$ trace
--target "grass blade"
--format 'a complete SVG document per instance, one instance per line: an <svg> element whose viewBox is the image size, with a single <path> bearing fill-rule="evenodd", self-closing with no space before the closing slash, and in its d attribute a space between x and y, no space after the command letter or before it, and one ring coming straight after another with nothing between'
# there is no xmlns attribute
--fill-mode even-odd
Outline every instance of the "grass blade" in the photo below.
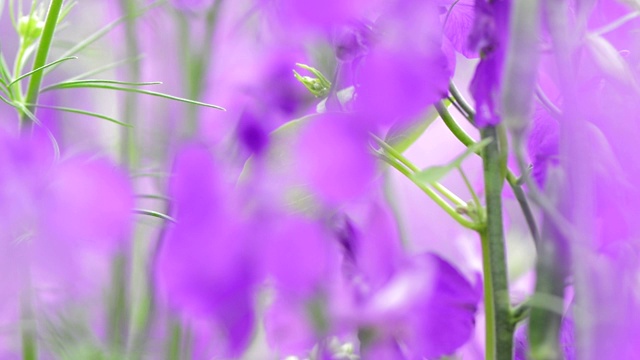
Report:
<svg viewBox="0 0 640 360"><path fill-rule="evenodd" d="M57 89L61 89L79 87L78 85L88 84L97 85L111 85L134 86L140 86L159 85L163 82L129 82L114 80L92 79L85 79L83 80L77 80L67 81L49 85L41 89L41 92L53 90Z"/></svg>
<svg viewBox="0 0 640 360"><path fill-rule="evenodd" d="M31 104L31 105L35 107L55 110L72 113L80 114L102 119L106 120L113 123L126 127L132 127L132 126L123 122L117 120L108 116L84 110L66 107L45 105Z"/></svg>
<svg viewBox="0 0 640 360"><path fill-rule="evenodd" d="M142 215L145 215L158 218L169 221L175 223L176 223L176 220L168 215L155 211L151 210L141 209L134 209L134 213Z"/></svg>
<svg viewBox="0 0 640 360"><path fill-rule="evenodd" d="M14 84L23 79L34 74L35 73L43 70L50 67L69 60L78 59L77 57L73 56L68 56L70 57L65 57L47 64L38 68L32 70L18 77L9 83L8 86L10 87Z"/></svg>
<svg viewBox="0 0 640 360"><path fill-rule="evenodd" d="M226 111L224 108L219 106L201 102L166 94L157 92L139 89L115 86L95 84L83 82L84 83L73 83L67 84L63 87L59 87L60 89L79 88L97 88L104 89L117 90L126 92L130 92L148 95L186 103L188 104L195 105L212 108L224 111Z"/></svg>

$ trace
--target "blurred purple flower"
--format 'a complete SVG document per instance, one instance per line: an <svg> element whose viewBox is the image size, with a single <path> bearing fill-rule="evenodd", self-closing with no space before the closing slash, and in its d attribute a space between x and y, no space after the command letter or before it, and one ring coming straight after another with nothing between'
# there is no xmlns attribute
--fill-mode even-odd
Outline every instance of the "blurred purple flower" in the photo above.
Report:
<svg viewBox="0 0 640 360"><path fill-rule="evenodd" d="M218 353L237 356L247 347L254 326L253 293L255 278L248 239L251 227L243 222L230 184L226 183L219 166L205 147L191 144L182 149L176 156L169 194L174 201L172 214L178 223L169 226L166 236L161 244L155 265L155 277L159 293L172 310L183 316L185 322L196 319L206 319L225 344L216 349Z"/></svg>
<svg viewBox="0 0 640 360"><path fill-rule="evenodd" d="M549 112L540 105L536 105L533 115L532 127L529 133L527 145L527 149L531 160L532 168L532 176L540 188L544 188L546 178L547 170L551 167L559 165L559 156L558 141L559 129L558 120L554 118Z"/></svg>
<svg viewBox="0 0 640 360"><path fill-rule="evenodd" d="M475 101L476 114L475 121L477 126L482 127L499 123L500 119L498 114L503 65L508 41L510 0L498 0L494 1L478 0L475 3L475 22L468 41L471 49L479 52L481 60L477 67L469 89Z"/></svg>
<svg viewBox="0 0 640 360"><path fill-rule="evenodd" d="M363 114L371 123L388 126L397 121L403 121L412 120L430 105L446 96L449 77L447 60L443 53L438 49L431 53L417 51L413 49L386 49L378 47L372 51L362 62L362 66L358 72L359 84L356 95L355 109Z"/></svg>
<svg viewBox="0 0 640 360"><path fill-rule="evenodd" d="M438 23L437 7L429 2L407 1L388 4L386 11L375 23L374 30L376 35L375 44L363 60L357 73L355 109L360 112L373 124L387 126L399 120L404 121L412 120L430 105L446 96L451 73L449 63L442 50L441 31L429 24Z"/></svg>
<svg viewBox="0 0 640 360"><path fill-rule="evenodd" d="M308 298L323 291L337 266L337 246L327 232L319 224L303 218L290 216L283 216L272 224L267 236L262 260L265 264L265 272L268 276L273 278L277 291L288 296L303 298Z"/></svg>
<svg viewBox="0 0 640 360"><path fill-rule="evenodd" d="M423 254L412 258L403 266L399 268L387 285L376 292L364 306L363 316L361 326L374 329L374 339L390 346L395 342L403 344L409 358L435 358L452 354L471 338L475 325L475 316L481 295L481 283L478 278L474 286L445 260L433 254Z"/></svg>
<svg viewBox="0 0 640 360"><path fill-rule="evenodd" d="M356 198L364 193L375 175L375 159L369 149L369 135L367 129L360 119L353 116L334 113L329 113L312 117L305 125L296 143L296 166L301 180L311 188L324 201L331 204L336 204Z"/></svg>
<svg viewBox="0 0 640 360"><path fill-rule="evenodd" d="M195 12L203 9L204 8L212 6L213 2L218 0L170 0L171 4L178 9L185 11Z"/></svg>
<svg viewBox="0 0 640 360"><path fill-rule="evenodd" d="M470 59L478 57L478 52L469 45L469 36L475 21L474 4L474 0L439 0L440 19L442 19L444 35L448 38L454 48L457 52Z"/></svg>
<svg viewBox="0 0 640 360"><path fill-rule="evenodd" d="M371 9L372 1L360 0L347 1L337 0L310 0L306 1L292 0L259 0L264 10L270 13L276 22L285 28L290 29L302 30L303 32L320 33L325 32L335 26L344 24L352 20L356 20L365 15L366 11Z"/></svg>
<svg viewBox="0 0 640 360"><path fill-rule="evenodd" d="M132 220L133 198L131 186L125 173L105 159L93 159L83 156L70 157L60 161L55 159L52 145L47 137L37 131L32 137L17 138L4 133L0 134L0 226L3 230L0 240L0 269L4 280L0 288L0 312L8 310L12 314L18 314L21 296L28 294L39 300L39 304L48 304L70 299L96 289L97 280L106 275L100 272L98 263L110 261L113 254L123 246L128 239Z"/></svg>

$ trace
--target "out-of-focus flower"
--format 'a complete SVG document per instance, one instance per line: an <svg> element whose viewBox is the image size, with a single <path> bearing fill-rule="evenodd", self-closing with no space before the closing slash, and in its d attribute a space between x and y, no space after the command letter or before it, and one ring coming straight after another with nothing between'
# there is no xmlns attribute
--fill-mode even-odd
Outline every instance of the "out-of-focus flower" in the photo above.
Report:
<svg viewBox="0 0 640 360"><path fill-rule="evenodd" d="M356 20L365 15L372 8L372 2L363 0L346 1L336 0L327 0L323 1L317 0L302 1L294 0L260 0L261 5L266 12L270 14L279 25L288 29L295 29L299 31L315 33L322 33L336 26L344 24L352 20Z"/></svg>
<svg viewBox="0 0 640 360"><path fill-rule="evenodd" d="M215 353L236 356L246 348L254 327L253 290L256 276L251 265L252 260L248 240L251 229L244 221L230 186L225 180L213 157L204 146L192 145L181 150L176 157L169 194L174 201L172 215L178 223L169 226L166 236L161 244L155 265L155 277L159 293L173 311L177 312L187 324L196 319L205 320L211 330L211 337L202 339L203 343L211 342L216 337L218 346ZM201 349L200 357L211 356L205 350ZM208 335L204 330L200 337Z"/></svg>
<svg viewBox="0 0 640 360"><path fill-rule="evenodd" d="M331 204L336 204L353 199L365 193L368 185L375 175L375 160L368 146L369 136L366 126L357 117L333 113L317 115L304 125L296 144L296 164L301 180L312 189L323 200Z"/></svg>
<svg viewBox="0 0 640 360"><path fill-rule="evenodd" d="M473 285L444 259L432 254L423 254L412 258L403 266L399 267L394 275L385 286L373 294L368 301L363 304L363 310L360 327L374 332L370 344L363 344L365 354L368 346L373 346L376 352L381 351L381 346L391 353L397 353L397 347L409 358L435 358L446 355L451 355L471 338L475 325L475 316L481 295L480 280Z"/></svg>
<svg viewBox="0 0 640 360"><path fill-rule="evenodd" d="M390 4L384 15L375 22L374 31L376 35L374 44L363 59L357 72L355 105L354 109L363 114L372 124L388 126L394 122L412 120L430 105L446 96L450 75L448 61L441 49L441 30L426 24L438 22L437 8L433 3L409 1Z"/></svg>
<svg viewBox="0 0 640 360"><path fill-rule="evenodd" d="M469 36L475 21L474 4L474 0L438 0L440 17L443 24L443 31L455 50L467 58L477 58L478 54L477 49L473 49L469 43Z"/></svg>
<svg viewBox="0 0 640 360"><path fill-rule="evenodd" d="M179 9L184 11L188 11L192 12L199 11L207 7L212 6L215 1L221 1L219 0L170 0L171 4L175 7Z"/></svg>
<svg viewBox="0 0 640 360"><path fill-rule="evenodd" d="M21 301L37 300L38 305L45 305L71 299L96 289L95 284L105 275L100 272L100 261L109 262L113 254L125 244L129 236L133 205L132 189L124 172L105 159L94 159L84 156L77 156L56 160L53 147L48 138L37 131L32 138L17 138L4 133L0 134L0 226L3 230L0 236L0 272L4 273L0 291L0 312L18 315Z"/></svg>
<svg viewBox="0 0 640 360"><path fill-rule="evenodd" d="M472 32L469 37L469 46L480 54L481 59L469 88L475 102L476 114L475 121L477 126L481 127L489 125L496 125L500 120L498 112L501 88L503 67L508 39L510 0L498 0L494 1L478 0L475 4L475 20Z"/></svg>

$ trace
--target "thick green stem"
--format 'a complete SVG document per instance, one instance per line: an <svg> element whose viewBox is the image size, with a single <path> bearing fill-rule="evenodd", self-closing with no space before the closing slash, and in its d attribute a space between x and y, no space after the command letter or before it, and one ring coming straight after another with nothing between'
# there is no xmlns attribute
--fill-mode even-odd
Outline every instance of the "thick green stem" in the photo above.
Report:
<svg viewBox="0 0 640 360"><path fill-rule="evenodd" d="M41 37L32 68L37 69L46 65L48 55L61 11L63 0L51 0L51 2L46 16L45 25ZM32 74L29 82L25 99L25 104L37 104L40 88L44 74L42 70ZM23 113L20 117L21 127L21 131L25 132L31 129L32 125L32 121ZM27 105L27 110L33 113L35 108L34 105Z"/></svg>
<svg viewBox="0 0 640 360"><path fill-rule="evenodd" d="M500 144L498 140L498 133L496 127L489 126L481 130L482 139L494 139L484 149L482 154L485 186L486 220L486 226L481 237L483 241L483 257L485 264L489 263L488 270L485 274L485 283L488 279L491 283L484 288L492 292L492 304L485 304L485 308L492 307L495 329L486 329L493 332L494 343L487 343L487 351L495 350L495 357L487 357L487 359L511 359L513 354L513 337L514 327L511 317L511 310L509 298L509 289L505 246L502 217L502 189L504 181L502 172ZM493 338L488 332L487 339Z"/></svg>
<svg viewBox="0 0 640 360"><path fill-rule="evenodd" d="M518 181L518 179L513 172L507 169L506 175L506 179L513 191L522 211L535 243L538 243L540 237L535 217L524 192ZM435 104L435 106L443 121L455 137L463 144L468 147L476 143L476 141L463 129L457 123L442 103Z"/></svg>
<svg viewBox="0 0 640 360"><path fill-rule="evenodd" d="M491 262L489 244L486 230L481 230L479 233L481 238L484 280L483 285L485 317L485 359L491 360L496 359L496 330L495 317L494 294L491 267Z"/></svg>

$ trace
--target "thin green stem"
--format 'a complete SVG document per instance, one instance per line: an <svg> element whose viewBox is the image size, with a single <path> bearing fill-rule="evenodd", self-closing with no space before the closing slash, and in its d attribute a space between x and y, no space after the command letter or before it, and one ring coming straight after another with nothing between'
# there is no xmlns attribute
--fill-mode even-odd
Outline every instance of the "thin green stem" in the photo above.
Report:
<svg viewBox="0 0 640 360"><path fill-rule="evenodd" d="M518 178L510 171L508 171L506 177L507 181L511 188L517 200L525 218L526 222L531 234L535 244L538 245L540 237L538 228L535 217L524 192L521 186L520 186Z"/></svg>
<svg viewBox="0 0 640 360"><path fill-rule="evenodd" d="M475 116L475 112L471 105L466 101L452 80L449 85L449 90L455 101L465 112L469 121L473 122L473 117Z"/></svg>
<svg viewBox="0 0 640 360"><path fill-rule="evenodd" d="M377 143L388 153L394 158L409 169L413 173L420 172L420 169L410 161L402 154L396 150L388 144L383 140L372 134L372 136ZM431 182L430 185L451 201L457 205L461 206L465 206L466 204L463 200L450 190L443 185L438 182Z"/></svg>
<svg viewBox="0 0 640 360"><path fill-rule="evenodd" d="M480 216L480 221L484 221L484 216L482 213L483 210L481 202L476 192L468 178L462 167L458 167L459 172L465 184L473 199L473 201L479 216Z"/></svg>
<svg viewBox="0 0 640 360"><path fill-rule="evenodd" d="M435 104L435 107L440 116L445 124L456 138L463 144L468 147L476 143L476 141L463 129L456 122L442 102L440 102Z"/></svg>
<svg viewBox="0 0 640 360"><path fill-rule="evenodd" d="M411 171L395 160L388 157L380 153L382 159L404 175L416 185L439 206L446 212L456 221L464 227L474 230L479 230L481 227L476 223L465 218L460 214L448 203L438 195L438 193L425 184L415 180L415 179Z"/></svg>
<svg viewBox="0 0 640 360"><path fill-rule="evenodd" d="M59 16L62 8L63 0L51 0L49 8L47 12L45 23L33 64L33 69L37 69L46 65L48 55L58 21ZM25 99L25 103L33 104L37 104L40 88L44 74L42 70L32 74L29 82ZM30 130L33 124L26 116L25 114L21 114L20 118L21 126L21 131L25 131ZM32 112L34 111L34 106L27 106L27 109Z"/></svg>
<svg viewBox="0 0 640 360"><path fill-rule="evenodd" d="M483 260L489 263L489 272L484 275L490 274L490 289L493 293L493 304L484 306L492 306L495 324L494 335L494 343L487 343L488 350L494 347L496 360L512 359L513 353L513 336L514 328L511 317L511 308L509 298L508 274L506 264L506 256L502 217L502 189L504 180L502 173L500 141L492 141L484 149L482 154L485 186L486 224L483 239L483 249L487 252L483 256ZM481 130L482 139L498 139L497 127L489 126Z"/></svg>
<svg viewBox="0 0 640 360"><path fill-rule="evenodd" d="M506 179L513 191L520 206L530 231L535 242L537 243L539 239L539 231L537 226L535 217L524 192L517 178L513 172L507 169L506 175ZM448 128L461 143L468 147L476 143L476 141L463 129L459 125L453 118L446 108L442 103L435 104L435 106L443 121Z"/></svg>

